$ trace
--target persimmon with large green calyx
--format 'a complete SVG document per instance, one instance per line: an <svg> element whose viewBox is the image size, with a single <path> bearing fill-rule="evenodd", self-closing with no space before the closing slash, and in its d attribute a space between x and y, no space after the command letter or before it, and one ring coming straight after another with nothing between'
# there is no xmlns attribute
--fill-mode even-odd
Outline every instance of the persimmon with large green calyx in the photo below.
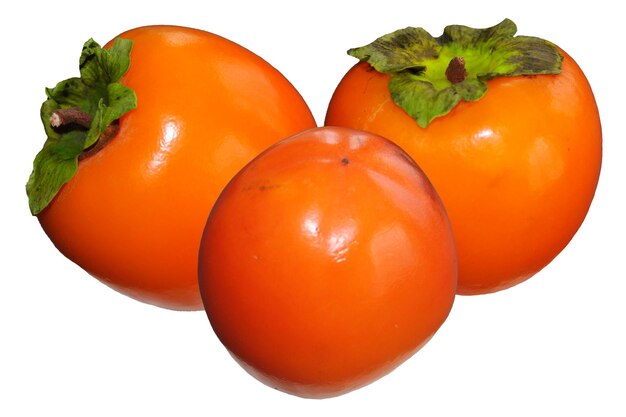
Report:
<svg viewBox="0 0 626 417"><path fill-rule="evenodd" d="M486 30L462 26L448 26L437 39L420 28L408 28L386 35L363 47L351 49L349 53L360 60L341 80L329 104L325 124L368 130L386 137L398 144L422 167L444 202L454 230L459 260L459 294L483 294L508 288L526 280L547 265L566 247L581 225L591 204L599 178L602 155L602 136L600 118L592 90L583 72L572 58L552 43L535 37L515 36L516 26L508 19Z"/></svg>
<svg viewBox="0 0 626 417"><path fill-rule="evenodd" d="M85 43L80 59L80 77L69 79L48 90L41 115L48 138L41 152L37 155L27 189L31 209L54 244L63 254L104 283L124 294L147 303L176 310L200 310L202 305L197 282L197 252L203 228L214 201L233 175L260 152L281 139L316 125L313 116L301 96L281 73L261 58L243 47L220 36L196 29L173 26L147 26L126 31L102 48L92 40Z"/></svg>
<svg viewBox="0 0 626 417"><path fill-rule="evenodd" d="M199 253L199 283L207 315L218 337L243 368L269 386L297 396L317 398L337 396L366 385L393 370L423 346L443 324L453 304L457 279L457 263L451 227L441 200L419 167L397 145L377 135L345 128L317 128L300 133L269 148L240 171L221 193L207 221Z"/></svg>

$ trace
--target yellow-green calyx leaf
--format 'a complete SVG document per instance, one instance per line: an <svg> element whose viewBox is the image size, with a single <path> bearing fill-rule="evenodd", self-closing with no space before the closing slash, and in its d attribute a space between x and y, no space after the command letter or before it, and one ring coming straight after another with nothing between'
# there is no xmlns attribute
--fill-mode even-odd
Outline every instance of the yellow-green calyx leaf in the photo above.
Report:
<svg viewBox="0 0 626 417"><path fill-rule="evenodd" d="M42 149L35 158L32 171L26 186L31 213L36 216L51 202L63 185L72 178L78 167L78 156L97 142L113 122L129 111L136 107L136 97L134 91L118 82L130 67L130 56L132 41L117 38L110 49L105 50L91 39L84 44L79 62L80 76L61 81L53 89L46 89L47 100L42 104L40 114L47 137ZM67 121L63 122L63 115L67 116Z"/></svg>
<svg viewBox="0 0 626 417"><path fill-rule="evenodd" d="M389 89L393 100L423 127L427 127L434 118L445 115L461 101L477 101L487 92L486 81L503 76L549 74L560 74L562 57L555 45L543 39L527 36L515 36L517 29L512 20L506 19L497 25L486 29L477 29L456 25L447 26L442 35L436 38L421 28L408 27L383 36L366 46L350 49L348 54L368 63L379 72L391 75Z"/></svg>

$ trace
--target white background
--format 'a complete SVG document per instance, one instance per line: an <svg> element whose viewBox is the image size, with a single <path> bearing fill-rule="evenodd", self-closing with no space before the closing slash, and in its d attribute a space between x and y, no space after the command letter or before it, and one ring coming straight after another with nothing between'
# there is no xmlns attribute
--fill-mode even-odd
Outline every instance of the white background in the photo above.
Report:
<svg viewBox="0 0 626 417"><path fill-rule="evenodd" d="M248 415L297 416L382 415L466 416L626 416L625 274L623 264L625 246L626 136L623 131L626 64L617 2L483 1L319 1L304 2L248 1L135 1L71 2L61 0L44 4L25 1L5 2L0 6L1 142L0 269L0 416L171 416ZM176 24L204 29L234 40L268 60L300 90L321 125L329 99L340 78L356 61L344 53L349 47L365 45L380 35L405 26L422 26L438 37L445 25L455 23L487 28L507 17L517 22L519 34L539 36L556 42L579 62L594 89L604 125L604 162L599 188L586 221L568 247L550 265L526 283L495 295L457 298L450 317L433 339L419 352L390 375L362 389L331 400L306 400L275 391L249 377L230 357L215 336L204 313L178 313L142 304L108 289L58 253L29 212L24 186L44 137L38 115L45 87L77 74L77 60L83 42L90 37L103 44L124 30L147 24Z"/></svg>

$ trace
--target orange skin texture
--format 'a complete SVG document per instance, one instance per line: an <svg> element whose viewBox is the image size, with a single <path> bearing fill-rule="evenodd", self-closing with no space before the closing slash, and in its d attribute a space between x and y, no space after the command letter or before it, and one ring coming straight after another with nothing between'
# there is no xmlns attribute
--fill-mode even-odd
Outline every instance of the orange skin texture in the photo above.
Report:
<svg viewBox="0 0 626 417"><path fill-rule="evenodd" d="M80 161L77 173L38 217L43 229L63 254L110 287L140 301L175 310L198 310L202 308L197 282L197 254L203 228L211 208L222 189L234 174L259 153L272 144L295 133L316 126L312 114L300 95L280 73L255 54L228 40L204 31L174 26L149 26L130 30L118 36L134 41L131 57L131 68L121 81L136 92L139 107L120 118L120 132L98 153Z"/></svg>
<svg viewBox="0 0 626 417"><path fill-rule="evenodd" d="M404 152L390 141L370 133L341 128L319 128L303 132L279 143L262 154L236 176L223 191L208 220L202 240L199 259L199 282L208 317L217 335L234 358L251 374L269 386L300 397L321 398L341 395L370 383L391 371L422 347L434 334L449 314L455 295L457 271L455 248L451 227L440 199L423 173Z"/></svg>
<svg viewBox="0 0 626 417"><path fill-rule="evenodd" d="M511 287L529 278L545 266L567 245L582 223L591 204L600 174L602 154L602 138L599 114L591 88L582 71L570 56L562 52L564 59L561 73L557 75L503 77L489 81L487 94L477 102L462 102L445 116L436 119L426 128L422 128L391 99L387 86L390 77L377 72L363 62L358 63L345 76L338 86L329 105L325 124L367 130L386 137L399 145L422 167L444 202L454 230L459 260L459 294L484 294Z"/></svg>

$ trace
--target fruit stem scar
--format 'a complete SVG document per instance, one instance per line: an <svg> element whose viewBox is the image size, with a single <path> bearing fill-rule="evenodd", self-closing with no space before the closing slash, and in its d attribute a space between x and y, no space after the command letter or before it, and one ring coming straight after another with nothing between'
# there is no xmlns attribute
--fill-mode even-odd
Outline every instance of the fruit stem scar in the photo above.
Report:
<svg viewBox="0 0 626 417"><path fill-rule="evenodd" d="M341 163L344 165L348 165L350 161L349 160L347 157L345 157L341 159Z"/></svg>
<svg viewBox="0 0 626 417"><path fill-rule="evenodd" d="M106 146L106 144L116 136L119 131L120 127L119 120L115 120L110 124L100 136L96 142L91 146L83 150L78 156L79 161L97 153Z"/></svg>
<svg viewBox="0 0 626 417"><path fill-rule="evenodd" d="M52 127L56 128L64 126L71 124L75 124L81 126L85 128L89 128L91 124L92 120L92 116L88 113L76 107L69 108L59 109L55 111L51 114L49 122Z"/></svg>
<svg viewBox="0 0 626 417"><path fill-rule="evenodd" d="M457 84L465 80L467 76L467 71L465 65L465 61L463 57L454 57L449 63L445 73L446 76L449 81L454 84Z"/></svg>

